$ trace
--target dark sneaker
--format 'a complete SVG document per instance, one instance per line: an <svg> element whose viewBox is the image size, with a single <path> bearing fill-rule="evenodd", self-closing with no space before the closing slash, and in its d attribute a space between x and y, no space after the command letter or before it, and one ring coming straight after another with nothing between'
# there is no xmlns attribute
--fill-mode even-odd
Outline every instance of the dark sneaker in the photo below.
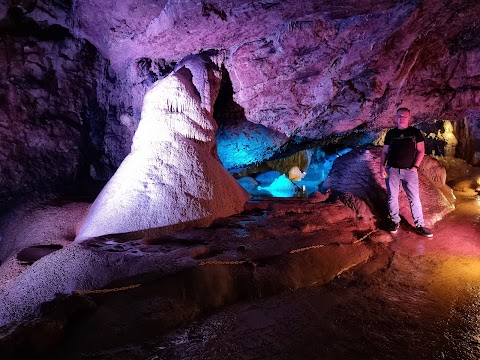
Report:
<svg viewBox="0 0 480 360"><path fill-rule="evenodd" d="M418 227L416 227L416 231L419 235L427 237L433 237L433 234L428 228L420 226Z"/></svg>
<svg viewBox="0 0 480 360"><path fill-rule="evenodd" d="M398 223L396 223L392 221L392 223L391 221L388 227L388 231L392 233L396 233L398 231L400 224Z"/></svg>

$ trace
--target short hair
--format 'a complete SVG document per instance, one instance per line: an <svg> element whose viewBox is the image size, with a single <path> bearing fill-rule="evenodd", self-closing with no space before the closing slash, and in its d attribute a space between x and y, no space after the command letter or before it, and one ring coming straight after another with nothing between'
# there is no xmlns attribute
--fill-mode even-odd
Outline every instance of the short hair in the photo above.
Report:
<svg viewBox="0 0 480 360"><path fill-rule="evenodd" d="M401 111L405 111L409 113L410 113L410 109L409 109L405 107L402 107L397 109L397 113Z"/></svg>

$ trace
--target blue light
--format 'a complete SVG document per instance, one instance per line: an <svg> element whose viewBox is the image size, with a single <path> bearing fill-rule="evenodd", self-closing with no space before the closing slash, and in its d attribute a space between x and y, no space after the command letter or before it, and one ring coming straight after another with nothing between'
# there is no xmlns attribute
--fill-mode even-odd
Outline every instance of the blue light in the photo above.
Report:
<svg viewBox="0 0 480 360"><path fill-rule="evenodd" d="M279 176L273 183L269 185L264 187L262 186L258 186L258 190L265 190L269 192L273 197L294 197L297 193L301 191L301 188L295 184L284 175Z"/></svg>
<svg viewBox="0 0 480 360"><path fill-rule="evenodd" d="M327 155L320 147L307 150L310 152L310 164L303 179L298 181L290 181L286 175L282 175L277 171L273 170L263 173L258 174L254 179L250 177L245 177L238 180L239 182L251 195L256 196L260 195L278 197L284 197L307 196L316 191L319 191L321 185L326 179L330 172L334 162L337 158L351 151L351 148L345 148L333 154Z"/></svg>
<svg viewBox="0 0 480 360"><path fill-rule="evenodd" d="M237 124L219 127L216 134L218 153L219 158L226 169L232 173L240 171L254 164L259 163L273 156L287 140L286 135L267 128L261 125L245 121Z"/></svg>

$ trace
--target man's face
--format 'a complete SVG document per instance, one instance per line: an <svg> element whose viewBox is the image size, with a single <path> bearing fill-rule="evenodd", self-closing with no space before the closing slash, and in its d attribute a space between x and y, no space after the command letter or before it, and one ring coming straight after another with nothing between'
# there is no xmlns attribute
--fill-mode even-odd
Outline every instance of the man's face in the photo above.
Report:
<svg viewBox="0 0 480 360"><path fill-rule="evenodd" d="M401 110L402 111L397 111L395 118L395 119L397 123L397 127L400 129L405 129L409 126L409 122L411 117L409 111Z"/></svg>

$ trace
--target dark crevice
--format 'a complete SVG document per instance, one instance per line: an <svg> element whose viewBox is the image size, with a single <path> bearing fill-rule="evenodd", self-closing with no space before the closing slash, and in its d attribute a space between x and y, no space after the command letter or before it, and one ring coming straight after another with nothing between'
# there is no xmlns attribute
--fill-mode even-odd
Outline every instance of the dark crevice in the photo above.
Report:
<svg viewBox="0 0 480 360"><path fill-rule="evenodd" d="M213 116L215 120L219 126L226 125L232 123L237 123L241 121L245 120L245 113L243 107L236 103L233 98L234 92L232 83L228 71L223 64L221 68L222 74L222 78L219 93L215 102L214 107L214 112Z"/></svg>

